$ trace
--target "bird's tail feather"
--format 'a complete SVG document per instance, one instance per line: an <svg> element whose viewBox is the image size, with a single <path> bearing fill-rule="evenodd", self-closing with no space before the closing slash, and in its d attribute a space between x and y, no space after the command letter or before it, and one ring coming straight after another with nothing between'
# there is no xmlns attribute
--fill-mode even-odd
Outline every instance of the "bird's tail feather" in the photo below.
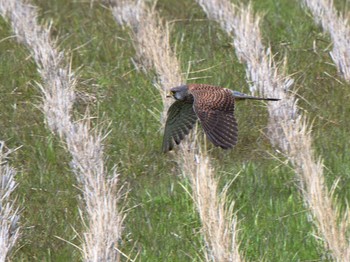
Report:
<svg viewBox="0 0 350 262"><path fill-rule="evenodd" d="M232 93L235 99L240 100L248 99L255 100L260 100L273 101L277 101L281 99L275 98L266 98L256 97L244 94L245 93L241 93L237 91L232 91Z"/></svg>

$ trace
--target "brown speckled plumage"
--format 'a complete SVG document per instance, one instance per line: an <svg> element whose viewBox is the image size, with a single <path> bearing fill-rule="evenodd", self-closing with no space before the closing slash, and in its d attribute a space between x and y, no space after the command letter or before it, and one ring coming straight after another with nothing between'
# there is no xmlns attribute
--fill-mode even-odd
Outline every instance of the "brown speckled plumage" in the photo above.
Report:
<svg viewBox="0 0 350 262"><path fill-rule="evenodd" d="M164 133L163 146L163 153L173 149L174 143L179 144L181 140L189 133L198 118L208 138L215 146L219 146L224 149L228 149L237 144L238 132L238 128L236 120L234 116L235 99L244 99L265 100L276 101L280 99L254 97L224 88L220 87L203 84L190 84L172 88L171 93L176 100L169 109Z"/></svg>

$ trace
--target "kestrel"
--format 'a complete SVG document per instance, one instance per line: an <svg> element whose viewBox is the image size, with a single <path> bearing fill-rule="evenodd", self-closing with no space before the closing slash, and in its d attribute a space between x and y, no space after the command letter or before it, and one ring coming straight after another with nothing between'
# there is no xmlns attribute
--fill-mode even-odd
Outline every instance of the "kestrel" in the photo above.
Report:
<svg viewBox="0 0 350 262"><path fill-rule="evenodd" d="M204 84L188 84L175 87L170 89L170 96L173 96L176 100L170 107L167 114L167 119L165 127L162 149L164 153L173 149L175 145L180 143L193 127L197 120L199 120L204 131L208 138L214 145L228 150L237 144L238 130L237 123L234 114L235 104L235 100L241 100L246 99L276 101L281 100L274 98L263 98L251 96L225 88Z"/></svg>

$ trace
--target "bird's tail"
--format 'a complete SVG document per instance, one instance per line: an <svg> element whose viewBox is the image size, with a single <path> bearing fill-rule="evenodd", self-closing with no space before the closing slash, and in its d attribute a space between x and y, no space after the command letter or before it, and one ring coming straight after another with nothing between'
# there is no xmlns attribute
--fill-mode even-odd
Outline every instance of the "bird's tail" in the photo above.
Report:
<svg viewBox="0 0 350 262"><path fill-rule="evenodd" d="M235 99L240 100L248 99L255 100L259 100L274 101L278 101L281 99L275 98L266 98L256 97L244 94L245 93L241 93L237 91L232 91L232 93Z"/></svg>

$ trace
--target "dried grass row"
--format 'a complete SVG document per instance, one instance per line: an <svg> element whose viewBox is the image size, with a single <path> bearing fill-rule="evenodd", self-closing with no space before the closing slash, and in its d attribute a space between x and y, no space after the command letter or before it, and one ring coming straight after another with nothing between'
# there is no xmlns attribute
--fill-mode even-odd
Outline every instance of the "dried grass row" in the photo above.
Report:
<svg viewBox="0 0 350 262"><path fill-rule="evenodd" d="M169 88L184 83L184 79L182 77L180 66L175 55L172 50L169 39L170 35L169 34L170 32L168 22L164 25L157 12L152 8L147 7L143 0L134 2L125 0L127 1L118 1L113 5L112 12L117 22L121 25L125 25L132 29L132 37L136 52L136 58L145 71L155 68L159 81L155 85L161 96L163 104L163 111L161 114L161 123L164 127L167 111L170 105L171 100L166 98L167 92Z"/></svg>
<svg viewBox="0 0 350 262"><path fill-rule="evenodd" d="M237 226L238 222L234 206L234 202L229 203L227 195L227 191L231 183L226 184L220 193L218 183L215 177L215 171L211 165L205 149L198 147L195 156L195 163L192 158L187 157L194 157L185 151L183 158L182 170L186 176L190 179L192 187L192 196L201 219L202 227L202 234L204 238L206 246L206 251L205 255L206 261L226 261L237 262L244 261L243 256L239 253L238 230Z"/></svg>
<svg viewBox="0 0 350 262"><path fill-rule="evenodd" d="M280 149L287 159L289 159L297 175L304 200L312 215L316 228L324 240L325 248L331 251L335 260L340 261L350 261L350 250L346 234L349 224L347 209L344 215L340 214L331 193L326 187L323 174L323 167L321 158L315 156L312 146L311 128L307 123L307 119L298 111L297 100L289 90L293 80L286 75L284 67L276 64L269 48L264 47L259 26L260 17L253 14L251 6L244 6L236 7L226 0L197 0L210 18L218 21L223 28L229 35L234 36L233 40L237 55L242 62L246 63L246 71L247 77L252 83L250 89L253 93L257 91L268 96L282 98L281 102L268 104L269 116L269 137L272 144Z"/></svg>
<svg viewBox="0 0 350 262"><path fill-rule="evenodd" d="M16 208L16 202L11 195L17 186L17 182L15 180L16 170L7 163L7 159L13 151L5 149L5 145L3 141L0 141L0 261L4 262L9 260L9 255L20 236L19 215L19 211L17 206Z"/></svg>
<svg viewBox="0 0 350 262"><path fill-rule="evenodd" d="M348 82L350 82L350 48L349 50L350 42L350 28L348 23L348 19L341 13L336 11L334 5L333 0L302 0L309 9L314 17L314 20L323 27L324 30L330 34L332 41L333 45L333 49L330 54L336 66L338 71L344 78Z"/></svg>
<svg viewBox="0 0 350 262"><path fill-rule="evenodd" d="M237 222L232 208L226 208L226 191L223 191L220 197L218 193L218 184L214 177L214 173L208 156L206 150L202 149L199 143L191 142L189 140L184 142L179 152L175 157L184 175L191 181L192 195L202 223L202 231L206 244L206 252L205 256L207 261L241 261L236 236L236 228ZM138 57L146 69L154 67L159 78L160 87L158 87L162 98L164 107L161 121L163 126L165 122L165 116L170 102L166 98L166 92L168 88L184 83L181 73L180 64L171 48L169 38L169 26L163 23L153 8L149 8L141 1L134 3L131 1L119 1L114 3L112 10L115 18L119 24L126 25L132 29L133 41Z"/></svg>
<svg viewBox="0 0 350 262"><path fill-rule="evenodd" d="M104 131L98 129L92 130L89 124L89 115L86 115L84 120L74 122L72 118L72 108L75 96L75 88L76 82L74 74L66 61L64 53L58 50L56 41L50 38L50 26L42 26L37 23L38 12L37 8L20 0L7 1L1 0L0 5L1 14L10 21L13 30L18 40L28 46L32 56L37 64L38 69L44 84L38 84L43 94L43 103L42 107L48 127L64 141L72 157L71 166L81 186L86 208L82 213L86 216L87 228L83 238L82 252L85 261L115 261L119 260L118 242L121 236L124 213L117 207L121 196L121 192L117 190L118 176L115 169L108 173L105 169L103 147L102 142L105 136Z"/></svg>

